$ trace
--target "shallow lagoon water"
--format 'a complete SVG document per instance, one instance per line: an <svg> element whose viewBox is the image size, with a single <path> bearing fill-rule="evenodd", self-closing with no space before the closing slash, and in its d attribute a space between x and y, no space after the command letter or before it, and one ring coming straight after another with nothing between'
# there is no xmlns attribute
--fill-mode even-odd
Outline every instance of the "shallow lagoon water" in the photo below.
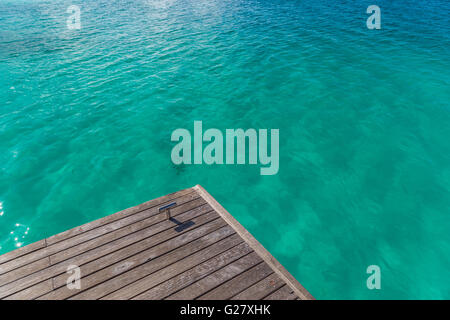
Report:
<svg viewBox="0 0 450 320"><path fill-rule="evenodd" d="M442 1L377 2L382 12L382 30L368 30L366 25L368 1L329 1L263 0L81 1L81 30L67 30L67 8L73 1L0 0L0 254L4 252L176 190L201 184L236 218L318 299L450 298L450 144L449 2ZM169 156L173 145L169 136L177 127L192 130L194 120L202 120L204 128L280 128L280 170L276 176L261 176L256 165L173 165ZM382 290L368 290L366 268L373 263L381 267Z"/></svg>

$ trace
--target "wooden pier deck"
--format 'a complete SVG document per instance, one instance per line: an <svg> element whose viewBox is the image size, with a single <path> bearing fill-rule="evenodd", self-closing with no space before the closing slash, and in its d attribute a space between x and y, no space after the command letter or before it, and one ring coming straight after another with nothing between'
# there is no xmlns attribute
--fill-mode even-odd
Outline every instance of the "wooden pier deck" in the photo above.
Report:
<svg viewBox="0 0 450 320"><path fill-rule="evenodd" d="M180 300L203 299L250 299L289 300L313 298L287 270L201 186L194 186L147 202L50 237L0 256L0 299L42 299L46 300L77 299L176 299ZM80 289L67 286L68 278L76 273L67 273L74 265L80 269ZM170 204L170 219L159 209Z"/></svg>

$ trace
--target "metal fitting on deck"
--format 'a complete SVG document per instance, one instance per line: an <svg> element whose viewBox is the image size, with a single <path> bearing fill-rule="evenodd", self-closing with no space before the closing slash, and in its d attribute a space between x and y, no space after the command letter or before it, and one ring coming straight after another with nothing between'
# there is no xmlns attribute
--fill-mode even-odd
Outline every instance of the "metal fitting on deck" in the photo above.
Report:
<svg viewBox="0 0 450 320"><path fill-rule="evenodd" d="M175 207L177 205L176 202L173 202L169 204L159 208L159 213L166 212L166 219L170 219L171 218L171 214L170 212L171 208Z"/></svg>

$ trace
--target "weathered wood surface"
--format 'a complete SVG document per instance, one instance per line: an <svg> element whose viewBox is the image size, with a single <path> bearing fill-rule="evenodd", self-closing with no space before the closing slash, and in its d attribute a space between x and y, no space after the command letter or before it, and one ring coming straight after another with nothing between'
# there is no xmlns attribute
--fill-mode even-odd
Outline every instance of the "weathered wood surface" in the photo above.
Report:
<svg viewBox="0 0 450 320"><path fill-rule="evenodd" d="M171 299L314 299L267 250L200 186L196 186L161 197L61 233L0 256L0 299L42 299L47 300L76 299L132 299L136 300ZM67 271L75 266L80 270L80 288L66 286L71 274ZM174 202L176 206L171 209L171 220L158 209Z"/></svg>

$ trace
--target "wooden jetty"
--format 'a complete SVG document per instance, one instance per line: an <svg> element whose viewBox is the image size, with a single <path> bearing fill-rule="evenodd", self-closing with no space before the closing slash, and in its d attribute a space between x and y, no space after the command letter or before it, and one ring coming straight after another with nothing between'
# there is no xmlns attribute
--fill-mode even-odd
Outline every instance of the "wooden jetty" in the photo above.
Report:
<svg viewBox="0 0 450 320"><path fill-rule="evenodd" d="M165 299L190 300L195 299L242 300L314 299L287 270L201 186L197 185L147 202L39 241L0 256L0 299L39 299L50 300L73 299L138 299L142 300ZM79 288L75 277L80 274Z"/></svg>

